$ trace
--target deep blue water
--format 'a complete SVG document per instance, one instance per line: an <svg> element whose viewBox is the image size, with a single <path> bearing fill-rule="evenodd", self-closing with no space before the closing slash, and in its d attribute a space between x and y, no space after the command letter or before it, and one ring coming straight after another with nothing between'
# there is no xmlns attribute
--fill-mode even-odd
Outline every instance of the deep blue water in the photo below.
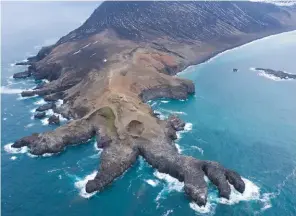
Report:
<svg viewBox="0 0 296 216"><path fill-rule="evenodd" d="M4 146L23 136L38 132L55 129L37 120L33 120L31 110L37 107L43 100L38 97L22 100L18 93L20 89L30 88L37 84L32 80L23 80L17 81L10 78L14 72L21 71L22 67L10 66L15 62L37 52L41 45L48 44L79 25L91 12L95 7L96 3L72 3L70 9L68 3L38 3L26 3L17 10L15 5L3 5L7 10L3 15L2 20L6 34L2 34L2 56L1 73L2 77L1 102L1 134L2 214L6 216L41 215L157 215L256 215L296 215L296 111L296 81L278 81L262 76L250 68L255 67L266 67L295 73L296 39L296 32L286 33L261 40L227 52L218 56L206 63L191 67L178 76L193 80L196 85L196 94L184 101L168 100L164 99L148 102L154 109L162 113L164 117L171 113L176 113L187 122L186 132L179 134L178 145L182 153L202 159L218 161L226 167L236 170L245 178L247 187L243 196L233 193L230 201L218 199L216 189L210 184L209 203L205 208L198 208L187 199L182 190L182 183L155 171L142 158L127 172L104 191L96 194L89 199L84 198L83 187L87 178L94 174L98 166L100 151L94 148L94 139L83 145L71 147L61 154L49 157L31 157L26 153L13 154L4 150ZM17 18L11 15L20 11L31 19ZM50 8L55 10L59 16L51 16ZM240 70L236 73L231 72L234 67ZM32 13L37 6L39 13ZM16 27L17 23L22 24L22 28ZM37 19L43 13L43 20ZM41 22L42 28L38 30Z"/></svg>

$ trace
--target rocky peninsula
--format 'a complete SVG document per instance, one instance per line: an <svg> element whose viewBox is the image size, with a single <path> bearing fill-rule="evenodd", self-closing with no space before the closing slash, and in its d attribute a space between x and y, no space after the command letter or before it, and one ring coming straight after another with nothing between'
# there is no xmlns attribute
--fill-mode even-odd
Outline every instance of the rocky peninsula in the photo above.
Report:
<svg viewBox="0 0 296 216"><path fill-rule="evenodd" d="M30 135L16 141L12 147L17 148L28 146L31 154L58 153L70 145L84 143L95 135L99 147L103 148L96 177L87 183L85 190L89 193L102 190L131 166L140 155L153 167L184 182L185 193L199 205L205 205L207 201L207 185L203 176L207 176L218 189L221 197L230 198L230 183L237 191L244 193L245 185L239 174L213 161L204 161L178 153L174 143L176 132L184 129L184 122L176 116L171 116L165 120L158 119L151 108L144 102L158 98L183 99L196 92L193 82L173 76L188 66L202 62L220 52L265 36L295 29L296 25L296 8L280 7L271 4L251 2L103 2L82 26L63 37L54 45L42 48L36 56L30 57L25 64L29 66L27 73L14 75L18 78L32 76L37 80L45 79L50 80L34 90L22 92L23 97L37 95L42 96L49 104L37 110L43 111L52 106L56 112L72 121L52 131ZM52 105L60 98L64 103L59 107Z"/></svg>

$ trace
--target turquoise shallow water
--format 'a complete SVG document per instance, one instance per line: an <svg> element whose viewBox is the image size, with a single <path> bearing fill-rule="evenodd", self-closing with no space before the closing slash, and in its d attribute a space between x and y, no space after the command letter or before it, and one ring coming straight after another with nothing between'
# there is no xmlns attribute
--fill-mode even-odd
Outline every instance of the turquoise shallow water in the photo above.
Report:
<svg viewBox="0 0 296 216"><path fill-rule="evenodd" d="M162 99L148 102L155 110L161 112L163 117L173 113L179 114L181 118L187 122L186 131L180 134L177 143L182 153L203 159L218 161L227 167L238 171L245 179L247 187L244 195L232 194L229 202L218 198L216 189L210 183L209 202L205 208L199 208L190 202L183 193L182 184L174 179L153 170L142 158L133 167L104 191L86 199L83 190L87 178L94 174L98 166L100 150L94 148L94 139L83 145L71 147L61 154L49 157L41 157L33 158L26 153L7 153L7 144L23 136L36 132L54 129L37 120L32 120L31 110L37 107L43 100L37 97L20 101L19 89L30 88L37 84L32 80L24 80L16 81L9 78L13 73L22 69L9 65L38 50L33 48L48 39L45 33L30 41L31 33L27 33L28 43L12 46L19 40L6 39L7 43L2 49L2 63L1 67L2 81L1 149L2 187L2 214L14 216L25 215L172 215L296 215L296 179L296 102L295 97L296 81L278 81L259 74L249 68L256 67L266 67L296 73L295 68L296 32L291 32L258 41L230 51L218 56L206 63L191 67L178 76L193 80L196 85L196 94L184 101ZM59 36L74 28L70 26L57 34L51 36ZM236 73L231 72L234 67L240 70Z"/></svg>

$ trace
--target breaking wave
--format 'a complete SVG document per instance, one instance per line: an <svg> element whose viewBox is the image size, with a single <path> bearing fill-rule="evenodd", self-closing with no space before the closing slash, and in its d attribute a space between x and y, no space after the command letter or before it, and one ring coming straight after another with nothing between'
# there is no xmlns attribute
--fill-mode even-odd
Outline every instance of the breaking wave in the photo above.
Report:
<svg viewBox="0 0 296 216"><path fill-rule="evenodd" d="M45 118L41 120L42 125L48 125L49 124L48 121L49 118Z"/></svg>
<svg viewBox="0 0 296 216"><path fill-rule="evenodd" d="M145 180L145 182L153 187L156 187L159 183L160 182L156 180L148 179L149 180Z"/></svg>
<svg viewBox="0 0 296 216"><path fill-rule="evenodd" d="M86 185L89 180L93 180L95 177L97 173L97 171L94 171L94 172L88 175L83 178L79 178L77 177L75 184L74 183L75 187L79 190L79 195L84 198L89 198L96 194L96 191L92 193L87 193L86 190Z"/></svg>
<svg viewBox="0 0 296 216"><path fill-rule="evenodd" d="M19 94L24 90L22 89L11 89L4 86L1 86L1 94Z"/></svg>
<svg viewBox="0 0 296 216"><path fill-rule="evenodd" d="M206 205L201 207L197 205L197 204L193 202L189 203L189 207L193 210L199 213L206 213L212 215L215 213L216 206L219 204L229 205L233 205L243 201L255 201L260 202L262 206L261 211L267 209L271 207L271 200L274 196L274 193L268 193L260 194L260 188L254 183L246 178L242 178L245 183L245 190L242 194L235 190L231 184L231 190L230 199L228 200L224 198L220 198L217 191L208 193L208 201ZM174 178L167 174L155 171L153 176L162 181L166 183L163 188L159 193L155 199L158 204L159 200L166 198L167 194L173 191L181 192L183 189L184 183L177 180L179 179ZM209 184L209 180L205 177L207 183ZM296 170L293 174L295 175Z"/></svg>
<svg viewBox="0 0 296 216"><path fill-rule="evenodd" d="M34 104L37 105L43 105L47 103L44 99L40 99L40 100L35 101Z"/></svg>
<svg viewBox="0 0 296 216"><path fill-rule="evenodd" d="M12 156L10 159L12 160L16 160L18 158L16 156Z"/></svg>
<svg viewBox="0 0 296 216"><path fill-rule="evenodd" d="M4 150L8 153L15 154L20 154L28 152L28 147L25 146L20 148L14 148L12 147L13 143L9 143L4 146Z"/></svg>

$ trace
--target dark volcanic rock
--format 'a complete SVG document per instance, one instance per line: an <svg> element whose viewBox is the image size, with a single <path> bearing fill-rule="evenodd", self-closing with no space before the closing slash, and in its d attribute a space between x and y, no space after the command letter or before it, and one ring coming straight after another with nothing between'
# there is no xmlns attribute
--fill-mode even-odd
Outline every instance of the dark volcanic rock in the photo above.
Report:
<svg viewBox="0 0 296 216"><path fill-rule="evenodd" d="M264 68L254 68L258 71L262 71L266 73L267 74L268 74L272 75L281 79L296 79L296 74L291 74L283 71L277 70L268 69Z"/></svg>
<svg viewBox="0 0 296 216"><path fill-rule="evenodd" d="M37 94L33 91L23 91L22 93L21 91L21 96L24 97L30 97L35 95Z"/></svg>
<svg viewBox="0 0 296 216"><path fill-rule="evenodd" d="M105 135L103 136L98 136L97 143L97 147L99 148L103 148L107 147L111 144L112 140L109 136Z"/></svg>
<svg viewBox="0 0 296 216"><path fill-rule="evenodd" d="M184 81L181 85L177 86L164 86L166 85L156 86L157 87L147 89L141 92L140 97L145 102L146 102L153 99L162 98L182 99L186 99L188 96L189 95L195 93L195 88L193 82L188 80L184 80Z"/></svg>
<svg viewBox="0 0 296 216"><path fill-rule="evenodd" d="M26 62L18 62L14 64L16 65L20 65L24 66L27 65L31 65L32 63L28 61L24 61Z"/></svg>
<svg viewBox="0 0 296 216"><path fill-rule="evenodd" d="M52 102L57 101L60 99L64 98L64 93L62 92L58 92L56 93L55 93L44 96L44 100L47 101L54 101Z"/></svg>
<svg viewBox="0 0 296 216"><path fill-rule="evenodd" d="M44 79L48 79L50 81L56 80L61 74L62 68L60 64L58 63L50 63L52 64L47 64L45 65L41 68L39 68L32 72L32 76L33 75L35 79L39 80Z"/></svg>
<svg viewBox="0 0 296 216"><path fill-rule="evenodd" d="M40 82L42 83L38 83L37 86L32 90L35 90L43 88L46 83L44 82Z"/></svg>
<svg viewBox="0 0 296 216"><path fill-rule="evenodd" d="M25 71L23 72L15 73L13 76L13 78L26 78L31 76L31 73L29 71Z"/></svg>
<svg viewBox="0 0 296 216"><path fill-rule="evenodd" d="M53 103L48 103L43 105L42 105L36 109L36 111L41 112L51 109L55 108L55 104Z"/></svg>
<svg viewBox="0 0 296 216"><path fill-rule="evenodd" d="M32 134L34 135L23 137L23 138L18 140L15 142L14 143L12 146L14 148L20 148L22 147L31 145L31 144L36 142L37 139L38 141L38 134Z"/></svg>
<svg viewBox="0 0 296 216"><path fill-rule="evenodd" d="M185 124L185 122L181 120L178 116L174 115L170 115L167 121L168 121L168 122L176 131L180 131L184 130Z"/></svg>
<svg viewBox="0 0 296 216"><path fill-rule="evenodd" d="M169 37L179 40L211 40L217 37L224 37L231 34L231 29L248 33L262 31L266 29L272 29L281 28L281 23L271 15L277 13L282 13L284 17L289 17L289 13L285 13L281 8L271 4L262 4L250 2L216 2L211 1L203 2L198 1L178 2L155 1L135 2L103 2L83 25L58 41L59 44L69 41L73 41L85 38L89 36L105 30L108 25L121 37L125 39L137 40L141 40L154 38Z"/></svg>
<svg viewBox="0 0 296 216"><path fill-rule="evenodd" d="M36 56L33 56L28 58L28 62L36 62L41 60L47 56L51 51L53 49L53 45L51 46L42 47L41 49Z"/></svg>
<svg viewBox="0 0 296 216"><path fill-rule="evenodd" d="M48 122L50 125L56 125L60 124L59 116L53 115L49 117Z"/></svg>
<svg viewBox="0 0 296 216"><path fill-rule="evenodd" d="M39 112L35 114L34 117L34 118L41 119L45 117L46 115L46 113L44 112Z"/></svg>

